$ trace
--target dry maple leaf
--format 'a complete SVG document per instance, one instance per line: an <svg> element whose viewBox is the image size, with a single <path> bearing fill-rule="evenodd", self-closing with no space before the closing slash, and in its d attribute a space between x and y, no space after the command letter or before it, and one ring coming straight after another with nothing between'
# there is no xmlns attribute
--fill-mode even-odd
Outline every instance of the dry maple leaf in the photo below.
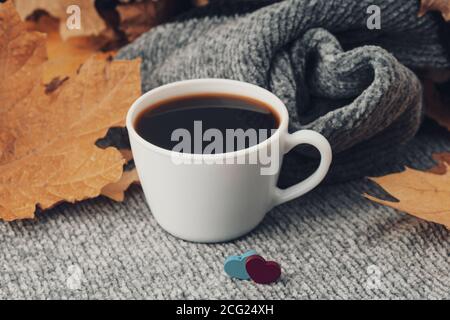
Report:
<svg viewBox="0 0 450 320"><path fill-rule="evenodd" d="M432 155L433 159L439 164L428 171L434 173L439 174L445 174L447 170L447 166L450 165L450 153L446 152L442 153L438 153Z"/></svg>
<svg viewBox="0 0 450 320"><path fill-rule="evenodd" d="M106 186L102 189L101 194L113 200L118 201L123 201L125 196L124 195L124 191L128 189L131 185L139 183L139 179L136 168L129 171L124 171L124 172L121 178L118 182L110 184Z"/></svg>
<svg viewBox="0 0 450 320"><path fill-rule="evenodd" d="M131 185L140 183L134 164L131 163L133 156L130 148L129 139L125 128L111 128L106 136L96 141L96 145L101 148L115 147L119 150L127 164L124 167L124 172L121 178L118 182L105 186L102 190L101 194L115 201L123 201L125 196L125 192Z"/></svg>
<svg viewBox="0 0 450 320"><path fill-rule="evenodd" d="M199 6L199 7L208 5L209 4L209 0L195 0L191 1L193 2L195 6Z"/></svg>
<svg viewBox="0 0 450 320"><path fill-rule="evenodd" d="M125 170L124 171L119 181L110 184L104 187L101 191L101 195L105 196L115 201L122 202L125 197L125 191L129 189L132 185L136 185L141 184L135 167L131 168L133 169ZM121 149L120 151L123 157L127 164L133 160L133 156L130 149Z"/></svg>
<svg viewBox="0 0 450 320"><path fill-rule="evenodd" d="M17 104L20 99L31 91L34 87L40 83L40 79L29 75L36 72L41 73L42 63L46 58L45 35L34 32L26 32L25 28L10 2L0 5L2 9L0 12L0 81L0 101L8 101L12 105ZM5 110L2 102L0 110L0 119ZM4 131L2 135L7 135Z"/></svg>
<svg viewBox="0 0 450 320"><path fill-rule="evenodd" d="M110 61L93 57L86 62L75 77L68 79L52 92L47 95L41 81L43 65L46 59L45 35L35 32L27 32L10 1L0 5L0 102L0 186L0 218L10 220L34 217L35 207L47 209L62 201L72 202L98 196L103 188L109 184L119 181L122 175L124 160L120 152L114 148L101 149L95 145L96 141L105 135L110 127L123 126L126 113L131 103L140 93L139 61Z"/></svg>
<svg viewBox="0 0 450 320"><path fill-rule="evenodd" d="M398 200L398 202L383 200L364 193L365 197L373 201L396 209L407 213L422 219L444 225L450 230L450 177L449 166L450 154L445 153L435 155L434 158L440 161L439 165L428 172L407 168L402 172L392 174L376 178L369 178Z"/></svg>
<svg viewBox="0 0 450 320"><path fill-rule="evenodd" d="M44 63L43 79L44 83L48 83L55 78L59 77L63 78L69 76L73 76L82 64L90 57L95 54L99 55L102 54L106 57L114 52L101 53L101 49L109 42L109 39L102 36L96 37L91 37L84 36L74 37L63 41L59 33L59 20L43 14L37 21L27 21L27 29L31 31L38 31L47 34L47 52L48 60Z"/></svg>
<svg viewBox="0 0 450 320"><path fill-rule="evenodd" d="M119 15L120 22L119 23L119 29L124 32L129 42L134 40L143 33L147 31L151 28L163 22L187 5L182 6L181 2L176 0L161 0L157 1L151 0L143 0L145 1L129 3L122 5L118 5L116 9Z"/></svg>
<svg viewBox="0 0 450 320"><path fill-rule="evenodd" d="M60 33L62 38L66 39L77 36L98 36L107 30L107 26L105 22L98 13L95 6L95 0L14 0L14 3L22 19L24 20L38 10L44 10L52 16L59 19L60 23ZM77 5L81 11L81 29L68 29L66 25L67 18L70 17L66 10L72 5Z"/></svg>
<svg viewBox="0 0 450 320"><path fill-rule="evenodd" d="M419 17L424 16L427 12L432 11L440 11L443 17L446 21L450 21L450 1L448 0L421 0L421 6L419 12Z"/></svg>

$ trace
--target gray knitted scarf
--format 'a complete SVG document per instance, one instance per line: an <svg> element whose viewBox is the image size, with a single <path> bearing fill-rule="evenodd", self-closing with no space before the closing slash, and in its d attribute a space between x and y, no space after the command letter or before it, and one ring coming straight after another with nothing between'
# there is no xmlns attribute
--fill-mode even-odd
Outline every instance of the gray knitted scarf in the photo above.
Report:
<svg viewBox="0 0 450 320"><path fill-rule="evenodd" d="M416 134L422 115L422 95L421 84L413 70L432 67L436 68L449 67L450 62L440 37L438 16L429 15L418 19L419 0L324 0L244 1L211 1L209 6L196 9L173 21L153 29L119 52L118 59L142 58L142 86L145 91L170 82L186 79L210 77L241 80L267 88L284 101L290 113L290 130L307 129L317 130L328 138L333 147L334 161L330 175L331 180L342 180L372 173L373 169L382 165L406 142ZM289 177L295 177L316 166L315 152L299 147L289 159ZM368 30L367 25L367 7L375 4L381 8L381 30Z"/></svg>

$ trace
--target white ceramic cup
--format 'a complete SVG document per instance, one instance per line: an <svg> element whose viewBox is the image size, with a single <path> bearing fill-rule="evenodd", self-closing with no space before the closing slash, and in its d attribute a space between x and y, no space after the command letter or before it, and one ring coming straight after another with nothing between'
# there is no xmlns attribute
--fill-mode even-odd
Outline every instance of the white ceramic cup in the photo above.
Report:
<svg viewBox="0 0 450 320"><path fill-rule="evenodd" d="M332 152L328 141L319 133L308 130L301 130L292 134L288 133L288 112L282 101L269 91L254 85L237 81L221 79L196 79L177 82L162 86L146 93L136 100L129 110L126 122L137 171L149 206L158 223L167 231L177 237L194 242L219 242L232 240L246 234L258 225L273 207L303 195L318 185L326 175L332 159ZM231 94L256 99L270 106L280 120L279 127L271 137L251 147L234 152L218 154L191 154L181 153L161 148L143 139L134 128L136 118L145 108L174 97L207 93ZM317 148L321 156L319 167L308 179L286 189L279 189L276 185L284 154L299 144L309 144ZM237 160L264 152L270 154L275 162L275 169L269 174L261 174L268 165L261 163L243 163ZM195 162L186 163L186 156ZM219 159L231 160L232 165Z"/></svg>

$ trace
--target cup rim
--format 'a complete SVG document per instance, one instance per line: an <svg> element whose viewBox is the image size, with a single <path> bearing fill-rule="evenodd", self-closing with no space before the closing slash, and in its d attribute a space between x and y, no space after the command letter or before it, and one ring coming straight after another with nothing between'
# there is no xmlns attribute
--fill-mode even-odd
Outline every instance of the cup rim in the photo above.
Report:
<svg viewBox="0 0 450 320"><path fill-rule="evenodd" d="M198 79L182 80L163 85L146 92L133 102L127 113L126 120L126 126L129 136L134 138L137 142L145 148L166 156L177 156L185 158L188 157L194 160L214 160L231 158L245 156L254 153L272 143L276 139L280 139L281 132L287 131L288 123L288 112L286 106L278 97L268 90L253 84L241 81L217 78L202 78ZM252 96L243 94L238 94L241 96L249 97L266 103L273 107L279 116L280 122L274 133L267 139L259 143L248 148L242 149L236 151L213 154L206 154L184 153L163 148L156 145L146 140L139 135L134 127L134 122L136 110L149 96L156 95L163 91L172 89L179 86L190 85L196 85L200 86L206 83L224 84L230 86L246 87L246 89L255 91L271 97L276 103L276 105L267 102L266 99L256 98ZM209 90L201 91L198 93L224 93L219 90ZM176 93L171 97L176 98Z"/></svg>

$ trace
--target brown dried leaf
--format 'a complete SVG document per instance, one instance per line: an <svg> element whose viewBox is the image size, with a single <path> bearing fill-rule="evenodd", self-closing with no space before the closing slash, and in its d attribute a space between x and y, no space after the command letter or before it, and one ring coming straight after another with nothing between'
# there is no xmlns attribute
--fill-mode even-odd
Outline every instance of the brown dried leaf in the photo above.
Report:
<svg viewBox="0 0 450 320"><path fill-rule="evenodd" d="M193 0L194 5L200 7L205 6L209 4L209 0Z"/></svg>
<svg viewBox="0 0 450 320"><path fill-rule="evenodd" d="M121 178L118 182L114 183L108 185L103 188L101 194L115 201L123 201L125 196L124 192L133 184L141 184L135 167L133 169L128 171L124 171L124 172ZM123 157L127 163L131 161L133 157L131 150L127 149L122 149L118 151L120 151Z"/></svg>
<svg viewBox="0 0 450 320"><path fill-rule="evenodd" d="M29 75L42 73L42 62L46 60L45 35L37 32L26 32L25 28L10 2L1 5L0 17L0 101L8 101L12 106L18 103L21 98L31 92L33 88L40 84L40 79ZM0 120L4 111L5 111L3 102L0 106Z"/></svg>
<svg viewBox="0 0 450 320"><path fill-rule="evenodd" d="M110 127L123 126L126 112L132 102L140 93L139 61L119 61L113 62L93 57L86 62L76 76L64 82L53 92L46 94L41 81L43 65L46 59L45 35L35 32L27 32L10 1L0 5L0 102L0 184L0 219L13 220L33 217L36 206L47 209L62 201L74 202L99 195L103 187L120 179L122 175L124 160L120 152L114 148L101 149L95 146L96 140L104 136Z"/></svg>
<svg viewBox="0 0 450 320"><path fill-rule="evenodd" d="M419 17L424 16L427 12L432 11L440 11L443 17L446 21L450 21L450 1L448 0L421 0L421 6L419 12Z"/></svg>
<svg viewBox="0 0 450 320"><path fill-rule="evenodd" d="M109 42L109 38L101 36L97 37L74 37L63 41L58 30L59 23L57 19L45 15L40 17L37 21L27 21L27 29L31 31L38 31L47 34L47 50L48 60L44 65L44 69L43 82L47 83L58 77L62 78L75 75L80 66L90 57L95 54L99 55L101 54L106 57L110 54L114 54L114 52L108 52L106 53L100 52L103 46Z"/></svg>
<svg viewBox="0 0 450 320"><path fill-rule="evenodd" d="M24 20L38 10L44 10L52 16L60 20L59 28L61 36L64 40L71 37L82 36L98 36L107 30L107 26L105 22L98 13L95 7L95 0L15 0L13 1L22 19ZM66 12L68 7L72 5L78 5L81 10L81 28L71 30L67 28L66 23L67 19L70 15Z"/></svg>
<svg viewBox="0 0 450 320"><path fill-rule="evenodd" d="M120 201L120 202L124 200L124 192L133 184L139 184L139 178L135 168L132 170L124 172L120 180L117 182L106 186L102 189L101 194L111 199L116 201Z"/></svg>
<svg viewBox="0 0 450 320"><path fill-rule="evenodd" d="M364 193L365 197L373 201L396 209L407 213L422 219L444 225L450 230L450 173L448 169L450 164L450 154L448 153L434 155L434 158L439 161L439 165L428 172L407 168L402 172L370 179L378 184L387 192L398 200L398 202L388 201L377 198Z"/></svg>
<svg viewBox="0 0 450 320"><path fill-rule="evenodd" d="M165 0L161 1L145 0L144 1L131 3L117 6L117 10L120 20L119 29L125 33L129 42L134 40L143 33L147 31L151 28L165 21L170 16L174 14L178 10L176 0Z"/></svg>
<svg viewBox="0 0 450 320"><path fill-rule="evenodd" d="M438 165L430 169L429 172L437 174L445 174L447 171L447 166L450 165L450 153L446 152L442 153L438 153L432 155L433 159L438 163Z"/></svg>

